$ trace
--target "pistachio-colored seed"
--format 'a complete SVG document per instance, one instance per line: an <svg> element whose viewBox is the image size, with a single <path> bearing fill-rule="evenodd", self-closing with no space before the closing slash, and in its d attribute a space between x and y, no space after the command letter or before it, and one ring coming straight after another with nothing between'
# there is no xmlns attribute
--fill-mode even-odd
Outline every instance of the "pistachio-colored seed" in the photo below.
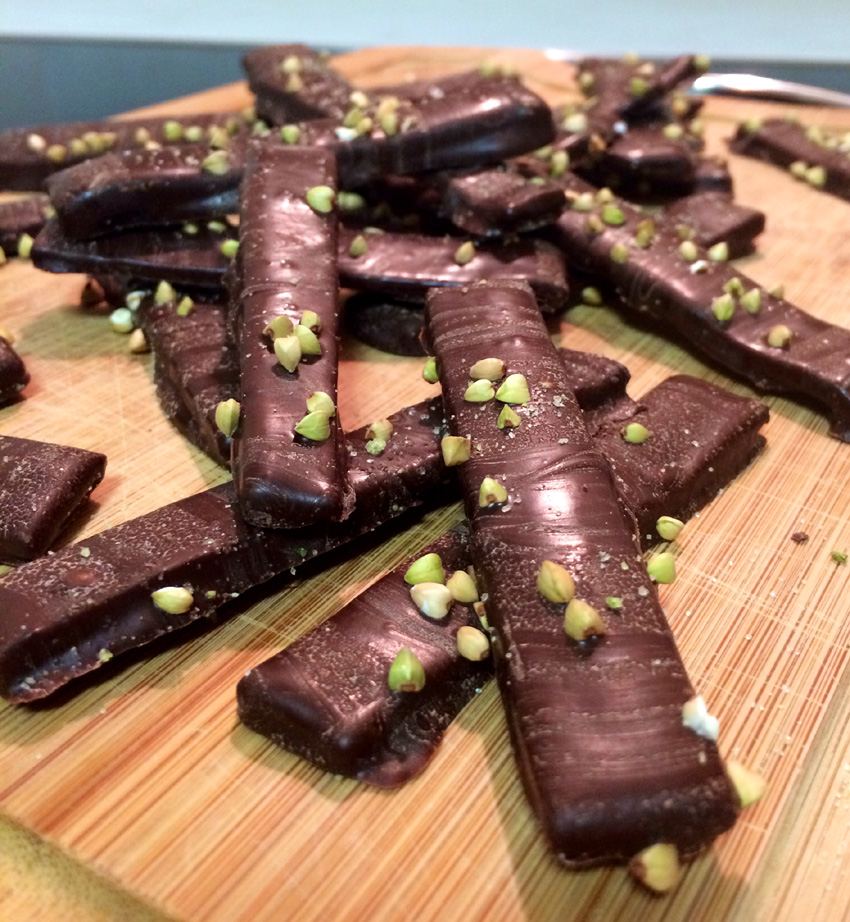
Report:
<svg viewBox="0 0 850 922"><path fill-rule="evenodd" d="M615 198L613 191L610 187L601 187L595 194L595 199L598 204L603 205L612 203Z"/></svg>
<svg viewBox="0 0 850 922"><path fill-rule="evenodd" d="M5 340L9 345L13 345L15 341L15 338L11 331L6 328L7 327L0 326L0 338Z"/></svg>
<svg viewBox="0 0 850 922"><path fill-rule="evenodd" d="M728 243L725 241L721 241L708 248L708 257L713 261L721 262L729 260L729 252Z"/></svg>
<svg viewBox="0 0 850 922"><path fill-rule="evenodd" d="M612 261L619 264L627 263L629 256L628 248L622 243L617 243L612 248L609 254Z"/></svg>
<svg viewBox="0 0 850 922"><path fill-rule="evenodd" d="M569 638L579 643L594 636L602 636L606 635L606 629L603 621L597 610L587 602L573 597L566 606L564 617L564 630Z"/></svg>
<svg viewBox="0 0 850 922"><path fill-rule="evenodd" d="M340 210L347 213L357 212L365 208L366 202L362 195L358 193L343 191L337 193L337 204Z"/></svg>
<svg viewBox="0 0 850 922"><path fill-rule="evenodd" d="M257 119L252 126L252 135L259 137L268 137L272 131L269 126L263 119Z"/></svg>
<svg viewBox="0 0 850 922"><path fill-rule="evenodd" d="M149 352L149 345L144 332L141 328L135 328L130 334L128 341L128 352L135 354L143 354Z"/></svg>
<svg viewBox="0 0 850 922"><path fill-rule="evenodd" d="M212 220L207 222L206 226L209 231L213 233L222 234L226 232L229 226L224 221L218 220Z"/></svg>
<svg viewBox="0 0 850 922"><path fill-rule="evenodd" d="M720 322L727 322L731 320L734 314L735 304L733 297L728 292L714 298L711 305L711 309L716 319Z"/></svg>
<svg viewBox="0 0 850 922"><path fill-rule="evenodd" d="M622 431L622 437L627 442L635 444L640 444L646 441L651 435L650 431L640 423L629 423Z"/></svg>
<svg viewBox="0 0 850 922"><path fill-rule="evenodd" d="M602 209L601 214L601 218L604 223L610 226L619 226L625 223L625 217L623 211L614 205L605 205Z"/></svg>
<svg viewBox="0 0 850 922"><path fill-rule="evenodd" d="M424 667L410 647L403 646L392 663L388 673L388 684L391 691L408 692L417 692L423 690L426 680Z"/></svg>
<svg viewBox="0 0 850 922"><path fill-rule="evenodd" d="M484 508L493 505L497 505L505 503L508 498L507 490L495 478L485 477L482 482L479 491L479 507Z"/></svg>
<svg viewBox="0 0 850 922"><path fill-rule="evenodd" d="M225 127L219 126L212 126L209 131L209 144L211 148L221 150L228 148L230 141L230 136Z"/></svg>
<svg viewBox="0 0 850 922"><path fill-rule="evenodd" d="M695 233L694 229L692 226L685 223L677 223L675 226L675 230L678 237L682 240L693 240Z"/></svg>
<svg viewBox="0 0 850 922"><path fill-rule="evenodd" d="M322 347L317 336L309 327L299 324L294 328L294 333L300 343L302 355L322 355Z"/></svg>
<svg viewBox="0 0 850 922"><path fill-rule="evenodd" d="M407 570L404 576L404 581L412 586L422 582L429 582L446 583L446 575L439 554L432 552L424 555L413 562Z"/></svg>
<svg viewBox="0 0 850 922"><path fill-rule="evenodd" d="M459 655L468 660L476 662L486 659L490 656L490 642L488 636L482 631L470 625L463 625L458 629L457 638L457 648Z"/></svg>
<svg viewBox="0 0 850 922"><path fill-rule="evenodd" d="M378 122L383 133L389 137L396 135L399 130L399 124L398 113L394 111L386 111L378 114Z"/></svg>
<svg viewBox="0 0 850 922"><path fill-rule="evenodd" d="M753 288L740 295L739 300L741 307L749 313L754 315L759 313L761 308L761 291L757 288Z"/></svg>
<svg viewBox="0 0 850 922"><path fill-rule="evenodd" d="M309 329L318 335L321 331L321 319L314 310L303 310L300 321L300 325Z"/></svg>
<svg viewBox="0 0 850 922"><path fill-rule="evenodd" d="M177 305L176 312L178 316L185 317L192 313L194 309L194 302L192 298L188 296L184 296Z"/></svg>
<svg viewBox="0 0 850 922"><path fill-rule="evenodd" d="M563 128L566 133L571 134L579 134L587 131L589 123L587 114L583 112L573 112L565 117L563 123Z"/></svg>
<svg viewBox="0 0 850 922"><path fill-rule="evenodd" d="M645 249L649 247L654 240L656 232L655 222L651 219L647 218L640 221L636 227L635 236L635 242L638 247Z"/></svg>
<svg viewBox="0 0 850 922"><path fill-rule="evenodd" d="M778 283L769 290L769 294L773 297L779 299L784 299L785 295L785 287L783 283Z"/></svg>
<svg viewBox="0 0 850 922"><path fill-rule="evenodd" d="M168 141L177 141L183 139L183 129L179 122L172 120L164 122L163 129L163 137Z"/></svg>
<svg viewBox="0 0 850 922"><path fill-rule="evenodd" d="M295 93L300 92L303 88L303 81L299 73L293 72L288 75L285 85L285 90L288 92Z"/></svg>
<svg viewBox="0 0 850 922"><path fill-rule="evenodd" d="M358 234L351 241L348 252L350 256L356 258L366 254L368 250L368 246L367 241L364 235Z"/></svg>
<svg viewBox="0 0 850 922"><path fill-rule="evenodd" d="M324 414L329 417L334 417L336 414L336 407L330 395L322 391L315 391L306 399L306 407L309 413L319 412Z"/></svg>
<svg viewBox="0 0 850 922"><path fill-rule="evenodd" d="M643 96L647 91L649 87L648 83L644 78L637 76L631 78L629 86L630 95L636 98Z"/></svg>
<svg viewBox="0 0 850 922"><path fill-rule="evenodd" d="M48 145L46 139L42 136L36 133L30 133L27 138L27 146L29 150L36 153L40 153L46 151Z"/></svg>
<svg viewBox="0 0 850 922"><path fill-rule="evenodd" d="M502 402L517 405L522 405L527 404L530 400L530 394L527 382L525 376L519 373L515 373L508 376L496 392L495 395L496 399Z"/></svg>
<svg viewBox="0 0 850 922"><path fill-rule="evenodd" d="M589 286L582 289L581 294L582 303L591 306L601 306L603 303L603 299L601 294L597 287Z"/></svg>
<svg viewBox="0 0 850 922"><path fill-rule="evenodd" d="M682 138L684 134L684 130L682 126L676 123L669 123L663 127L662 132L665 138L672 140L677 140Z"/></svg>
<svg viewBox="0 0 850 922"><path fill-rule="evenodd" d="M702 737L716 742L719 734L719 720L709 713L703 696L697 695L685 702L682 708L682 724Z"/></svg>
<svg viewBox="0 0 850 922"><path fill-rule="evenodd" d="M386 441L379 439L372 439L367 441L365 446L367 453L373 456L377 456L383 453L387 445Z"/></svg>
<svg viewBox="0 0 850 922"><path fill-rule="evenodd" d="M126 307L119 307L110 313L109 318L110 327L115 333L130 334L135 327L135 320L132 311Z"/></svg>
<svg viewBox="0 0 850 922"><path fill-rule="evenodd" d="M445 436L441 441L441 450L444 462L446 466L456 466L464 463L469 459L471 452L471 441L467 438L459 436Z"/></svg>
<svg viewBox="0 0 850 922"><path fill-rule="evenodd" d="M484 603L480 601L473 603L473 610L479 619L482 628L488 631L490 629L486 613L486 608Z"/></svg>
<svg viewBox="0 0 850 922"><path fill-rule="evenodd" d="M446 584L455 600L461 603L469 604L479 601L479 596L478 589L475 581L472 575L466 571L462 570L457 570L448 579Z"/></svg>
<svg viewBox="0 0 850 922"><path fill-rule="evenodd" d="M235 257L238 251L239 245L239 240L231 238L231 239L224 240L220 246L221 253L227 258L231 259Z"/></svg>
<svg viewBox="0 0 850 922"><path fill-rule="evenodd" d="M184 587L164 587L153 592L151 598L156 607L170 614L182 614L188 612L194 602L192 593Z"/></svg>
<svg viewBox="0 0 850 922"><path fill-rule="evenodd" d="M136 129L134 133L134 140L136 144L143 146L151 140L151 135L149 130L142 126Z"/></svg>
<svg viewBox="0 0 850 922"><path fill-rule="evenodd" d="M674 582L676 578L675 558L671 552L663 552L654 555L647 564L647 573L655 582L663 584L669 584Z"/></svg>
<svg viewBox="0 0 850 922"><path fill-rule="evenodd" d="M222 149L217 149L209 153L204 159L201 164L202 170L213 175L224 175L230 168L229 156L227 151Z"/></svg>
<svg viewBox="0 0 850 922"><path fill-rule="evenodd" d="M24 233L19 237L17 248L17 254L20 259L30 259L32 249L34 242L34 238L28 233Z"/></svg>
<svg viewBox="0 0 850 922"><path fill-rule="evenodd" d="M269 338L273 341L278 338L292 335L294 331L294 325L290 317L284 315L280 315L271 319L266 325L263 330L263 335Z"/></svg>
<svg viewBox="0 0 850 922"><path fill-rule="evenodd" d="M726 768L738 796L742 809L747 807L761 799L766 791L767 784L763 776L747 768L736 760L729 760L726 764Z"/></svg>
<svg viewBox="0 0 850 922"><path fill-rule="evenodd" d="M469 376L473 381L485 379L494 382L499 380L504 376L505 370L505 363L499 358L491 357L479 360L472 365L469 370Z"/></svg>
<svg viewBox="0 0 850 922"><path fill-rule="evenodd" d="M333 209L335 201L335 193L333 189L326 185L318 185L309 189L306 194L306 201L311 208L318 213L330 213Z"/></svg>
<svg viewBox="0 0 850 922"><path fill-rule="evenodd" d="M683 240L678 247L678 252L680 256L688 262L694 262L698 257L698 251L695 243L691 240Z"/></svg>
<svg viewBox="0 0 850 922"><path fill-rule="evenodd" d="M299 338L294 333L293 334L275 338L273 345L274 351L278 361L287 371L294 372L301 360L302 354L302 350Z"/></svg>
<svg viewBox="0 0 850 922"><path fill-rule="evenodd" d="M297 55L292 54L285 56L278 68L284 73L290 74L299 72L302 68L302 61Z"/></svg>
<svg viewBox="0 0 850 922"><path fill-rule="evenodd" d="M439 377L436 364L436 359L433 357L428 357L424 365L422 374L424 379L429 383L436 383L439 381Z"/></svg>
<svg viewBox="0 0 850 922"><path fill-rule="evenodd" d="M563 566L550 560L543 560L537 575L537 587L540 594L549 601L566 604L575 596L575 584L572 576Z"/></svg>
<svg viewBox="0 0 850 922"><path fill-rule="evenodd" d="M847 564L848 558L848 553L836 550L831 552L831 558L836 564L843 565Z"/></svg>
<svg viewBox="0 0 850 922"><path fill-rule="evenodd" d="M235 432L238 426L241 408L240 403L233 398L219 402L215 411L215 420L217 428L229 439Z"/></svg>
<svg viewBox="0 0 850 922"><path fill-rule="evenodd" d="M550 172L553 177L558 177L564 175L568 169L570 163L567 151L555 151L552 155L550 163Z"/></svg>
<svg viewBox="0 0 850 922"><path fill-rule="evenodd" d="M400 102L398 97L390 95L382 98L379 102L376 111L379 116L389 112L394 112L399 108Z"/></svg>
<svg viewBox="0 0 850 922"><path fill-rule="evenodd" d="M705 129L705 123L703 119L697 118L693 118L688 126L691 134L700 137L704 135Z"/></svg>
<svg viewBox="0 0 850 922"><path fill-rule="evenodd" d="M161 280L158 284L154 294L154 303L158 305L163 305L172 302L176 299L176 292L172 285L167 280Z"/></svg>
<svg viewBox="0 0 850 922"><path fill-rule="evenodd" d="M360 136L368 134L372 131L373 125L373 121L371 117L362 117L357 123L355 127L356 136Z"/></svg>
<svg viewBox="0 0 850 922"><path fill-rule="evenodd" d="M77 156L84 155L88 152L88 147L82 138L74 138L70 140L69 146L71 153Z"/></svg>
<svg viewBox="0 0 850 922"><path fill-rule="evenodd" d="M711 65L711 59L708 55L702 54L698 54L693 57L693 65L696 70L701 73L707 72Z"/></svg>
<svg viewBox="0 0 850 922"><path fill-rule="evenodd" d="M517 428L521 423L521 418L509 404L505 404L501 410L497 422L498 429L511 428Z"/></svg>
<svg viewBox="0 0 850 922"><path fill-rule="evenodd" d="M805 172L804 177L806 182L815 187L821 188L825 187L827 176L824 166L819 165L809 167Z"/></svg>
<svg viewBox="0 0 850 922"><path fill-rule="evenodd" d="M113 658L114 654L109 650L105 648L101 648L98 653L98 658L99 662L104 664L108 662Z"/></svg>
<svg viewBox="0 0 850 922"><path fill-rule="evenodd" d="M186 222L182 227L182 231L185 235L190 236L196 236L199 232L199 227L197 223L191 222Z"/></svg>
<svg viewBox="0 0 850 922"><path fill-rule="evenodd" d="M659 535L666 541L672 541L676 539L684 527L684 522L677 518L665 515L658 518L656 525L656 529Z"/></svg>
<svg viewBox="0 0 850 922"><path fill-rule="evenodd" d="M82 138L89 150L96 153L104 151L104 140L100 132L92 131L88 131L83 133Z"/></svg>
<svg viewBox="0 0 850 922"><path fill-rule="evenodd" d="M455 263L459 265L464 265L469 263L475 256L475 244L471 241L466 241L455 249L453 258Z"/></svg>
<svg viewBox="0 0 850 922"><path fill-rule="evenodd" d="M352 104L364 109L370 105L370 100L367 94L361 90L353 90L349 96L349 100Z"/></svg>
<svg viewBox="0 0 850 922"><path fill-rule="evenodd" d="M782 349L786 348L790 345L793 335L791 329L785 325L776 325L769 330L766 337L767 344L772 347Z"/></svg>
<svg viewBox="0 0 850 922"><path fill-rule="evenodd" d="M615 611L621 610L623 607L623 598L614 596L606 597L606 605L610 610Z"/></svg>
<svg viewBox="0 0 850 922"><path fill-rule="evenodd" d="M655 893L666 893L675 887L681 878L682 871L676 846L669 843L657 843L643 850L631 859L628 865L629 872L636 880Z"/></svg>
<svg viewBox="0 0 850 922"><path fill-rule="evenodd" d="M581 71L578 76L578 82L581 89L588 92L595 84L595 78L594 74L588 71Z"/></svg>
<svg viewBox="0 0 850 922"><path fill-rule="evenodd" d="M328 415L323 412L309 412L294 427L296 433L301 436L312 441L326 441L330 436L330 424Z"/></svg>
<svg viewBox="0 0 850 922"><path fill-rule="evenodd" d="M803 180L805 179L808 169L808 165L803 161L798 160L791 163L788 168L791 175L798 179Z"/></svg>
<svg viewBox="0 0 850 922"><path fill-rule="evenodd" d="M386 442L389 441L394 431L394 427L391 421L385 417L372 422L367 429L365 435L367 439L379 439Z"/></svg>
<svg viewBox="0 0 850 922"><path fill-rule="evenodd" d="M7 257L5 251L1 246L0 249L0 265L4 265L7 261Z"/></svg>
<svg viewBox="0 0 850 922"><path fill-rule="evenodd" d="M201 141L203 137L203 130L200 126L194 125L186 128L184 134L187 141L194 143Z"/></svg>
<svg viewBox="0 0 850 922"><path fill-rule="evenodd" d="M571 205L571 209L580 212L588 212L592 210L594 206L594 202L592 194L589 192L582 192L572 199Z"/></svg>
<svg viewBox="0 0 850 922"><path fill-rule="evenodd" d="M588 215L585 224L586 228L589 233L596 234L602 233L605 229L605 224L601 217L598 214L592 213Z"/></svg>
<svg viewBox="0 0 850 922"><path fill-rule="evenodd" d="M744 292L744 285L739 277L736 276L729 279L724 285L724 291L734 296L741 296Z"/></svg>
<svg viewBox="0 0 850 922"><path fill-rule="evenodd" d="M364 114L363 109L355 105L350 108L345 114L342 121L342 125L347 128L355 128L358 122L363 118Z"/></svg>
<svg viewBox="0 0 850 922"><path fill-rule="evenodd" d="M294 124L288 124L281 127L280 132L281 139L287 144L295 144L299 141L301 134L301 130L299 126Z"/></svg>
<svg viewBox="0 0 850 922"><path fill-rule="evenodd" d="M478 379L468 386L464 394L464 400L468 402L486 402L494 398L495 392L492 382L486 379Z"/></svg>
<svg viewBox="0 0 850 922"><path fill-rule="evenodd" d="M54 144L47 147L46 155L48 159L55 163L60 163L64 161L68 152L66 147L61 144Z"/></svg>
<svg viewBox="0 0 850 922"><path fill-rule="evenodd" d="M746 120L745 121L742 126L745 132L750 134L757 133L762 127L764 121L760 118L754 117Z"/></svg>
<svg viewBox="0 0 850 922"><path fill-rule="evenodd" d="M417 583L411 587L410 594L412 600L421 613L431 618L439 620L447 616L450 608L454 600L451 592L445 584L438 582L430 582L426 581Z"/></svg>

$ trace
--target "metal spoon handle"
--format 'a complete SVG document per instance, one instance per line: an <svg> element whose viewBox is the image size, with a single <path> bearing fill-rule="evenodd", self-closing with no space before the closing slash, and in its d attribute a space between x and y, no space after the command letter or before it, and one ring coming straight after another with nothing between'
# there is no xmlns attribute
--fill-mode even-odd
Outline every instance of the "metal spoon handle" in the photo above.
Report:
<svg viewBox="0 0 850 922"><path fill-rule="evenodd" d="M690 91L699 94L714 94L749 97L795 103L826 105L850 108L850 94L789 81L770 78L749 74L723 74L707 73L696 78Z"/></svg>

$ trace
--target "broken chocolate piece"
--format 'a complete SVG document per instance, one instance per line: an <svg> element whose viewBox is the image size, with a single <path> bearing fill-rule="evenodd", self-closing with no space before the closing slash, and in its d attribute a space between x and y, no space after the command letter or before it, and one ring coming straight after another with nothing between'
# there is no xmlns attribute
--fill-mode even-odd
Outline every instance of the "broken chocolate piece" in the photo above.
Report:
<svg viewBox="0 0 850 922"><path fill-rule="evenodd" d="M279 653L250 670L237 686L240 717L248 727L322 768L383 787L400 785L421 771L435 751L445 729L491 674L491 661L471 662L457 655L452 641L459 625L479 626L478 618L462 605L453 605L447 620L424 618L413 604L403 577L411 561L406 561L330 618ZM686 521L701 505L728 483L765 443L757 428L767 419L767 409L759 402L736 396L699 379L680 375L663 382L636 404L625 395L626 369L601 357L562 349L560 354L597 446L612 462L618 489L632 506L646 546L656 540L655 523L663 513ZM426 669L424 695L392 693L386 683L388 665L401 643L408 642ZM439 553L446 573L469 566L466 529L460 528L418 554ZM621 434L622 425L639 419L652 430L652 439L641 445L626 443ZM357 669L339 668L343 656L359 663Z"/></svg>
<svg viewBox="0 0 850 922"><path fill-rule="evenodd" d="M343 325L349 333L367 345L395 355L408 356L425 356L425 351L420 340L420 334L425 320L422 304L391 300L386 296L363 293L353 295L346 300L343 311Z"/></svg>
<svg viewBox="0 0 850 922"><path fill-rule="evenodd" d="M363 233L367 251L358 256L351 256L351 245L358 231L346 228L340 228L339 267L341 285L405 300L422 300L428 288L466 285L488 279L527 280L539 299L541 310L553 312L564 307L568 296L565 268L561 254L547 242L527 238L511 242L481 242L477 244L454 237L430 237L417 234ZM461 245L469 249L469 254L462 254Z"/></svg>
<svg viewBox="0 0 850 922"><path fill-rule="evenodd" d="M226 129L229 133L246 128L245 117L235 112L140 118L89 122L76 122L34 126L0 132L0 190L41 191L45 180L51 174L84 160L99 156L107 151L144 148L150 146L185 143L199 133L207 137L213 129Z"/></svg>
<svg viewBox="0 0 850 922"><path fill-rule="evenodd" d="M75 545L21 566L0 580L0 695L16 704L44 697L75 678L98 668L111 652L115 657L213 612L233 596L378 527L382 523L427 500L430 491L440 487L446 474L435 433L442 421L439 401L413 406L390 417L395 433L379 457L361 452L350 460L349 470L357 499L357 508L344 523L325 523L298 530L264 530L251 525L241 516L232 484L225 484L171 504L86 539L87 556ZM192 597L191 607L182 614L169 613L156 606L151 593L170 586L187 588ZM352 441L364 443L366 427L350 434Z"/></svg>
<svg viewBox="0 0 850 922"><path fill-rule="evenodd" d="M13 199L0 203L0 247L8 257L17 252L18 243L22 235L27 234L34 237L39 233L47 216L53 209L46 194L36 194L29 196Z"/></svg>
<svg viewBox="0 0 850 922"><path fill-rule="evenodd" d="M712 259L698 247L683 254L682 241L673 229L659 224L652 239L639 246L635 237L645 217L622 201L602 205L595 199L592 213L567 208L552 229L573 267L611 283L625 308L655 321L662 333L675 334L700 353L763 391L810 398L828 410L832 435L850 442L850 331L811 316L783 299L774 297L726 262ZM569 196L595 196L595 189L571 174L563 178ZM783 348L769 344L768 333L778 325L791 330L790 340ZM614 224L602 221L602 208L615 208L623 223ZM592 227L588 220L601 222Z"/></svg>
<svg viewBox="0 0 850 922"><path fill-rule="evenodd" d="M21 358L9 342L0 334L0 406L7 404L17 397L29 382L30 377Z"/></svg>
<svg viewBox="0 0 850 922"><path fill-rule="evenodd" d="M273 126L310 119L326 117L340 119L354 106L350 98L355 87L328 63L326 57L302 43L259 47L246 53L242 60L249 87L255 95L255 106L258 116Z"/></svg>
<svg viewBox="0 0 850 922"><path fill-rule="evenodd" d="M262 527L294 528L322 520L344 520L351 512L354 497L346 475L346 461L341 426L335 412L323 418L327 431L317 435L298 428L310 412L306 403L313 393L322 392L337 406L337 322L338 318L337 223L331 200L319 212L309 201L311 193L324 188L332 198L337 184L333 152L291 147L256 140L250 147L242 189L239 243L231 289L231 306L241 374L240 425L231 442L231 464L241 511L247 520ZM296 330L288 337L298 347L294 365L285 367L267 330L268 323L283 315ZM315 334L299 323L307 310L317 318ZM300 330L319 343L310 349L301 346Z"/></svg>
<svg viewBox="0 0 850 922"><path fill-rule="evenodd" d="M33 440L0 435L0 563L18 563L38 557L48 550L72 517L76 514L103 477L106 463L106 455L72 447Z"/></svg>
<svg viewBox="0 0 850 922"><path fill-rule="evenodd" d="M705 249L724 241L728 248L728 258L737 258L752 253L755 248L755 238L764 231L766 215L761 211L738 204L726 193L714 191L700 191L672 202L664 208L664 220L683 234L687 229L692 232L690 239Z"/></svg>
<svg viewBox="0 0 850 922"><path fill-rule="evenodd" d="M815 187L843 199L850 200L850 160L846 135L833 133L813 125L807 126L789 119L768 119L740 125L730 143L730 149L735 153L761 160L777 166L791 169L794 175Z"/></svg>
<svg viewBox="0 0 850 922"><path fill-rule="evenodd" d="M478 450L458 471L471 528L471 553L480 589L488 593L487 616L493 630L496 671L522 781L551 848L568 866L627 860L656 841L672 843L684 857L693 855L734 823L739 803L715 744L682 725L682 706L695 695L640 555L633 520L618 497L610 469L593 446L529 288L501 282L465 289L434 290L426 305L428 339L437 360L451 432L470 436ZM530 402L517 408L522 424L508 431L498 429L499 401L475 405L464 400L470 364L491 354L503 357L509 374L523 373L530 389ZM564 610L543 599L537 589L538 570L545 559L565 565L575 581L577 598L605 616L605 635L578 642L565 635ZM605 608L610 596L623 600L617 612Z"/></svg>

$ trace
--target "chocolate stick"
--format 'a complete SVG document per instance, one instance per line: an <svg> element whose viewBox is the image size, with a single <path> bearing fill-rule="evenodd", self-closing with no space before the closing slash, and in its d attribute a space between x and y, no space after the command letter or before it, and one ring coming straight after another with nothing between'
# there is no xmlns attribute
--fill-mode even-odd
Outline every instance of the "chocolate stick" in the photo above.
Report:
<svg viewBox="0 0 850 922"><path fill-rule="evenodd" d="M714 742L683 726L683 706L695 696L640 554L634 520L618 496L610 469L592 443L529 288L503 283L431 292L426 306L428 338L437 359L451 433L470 439L476 450L458 470L471 531L471 551L480 588L488 593L487 616L493 630L496 671L517 761L527 794L552 850L569 866L627 860L657 842L673 843L684 856L693 855L734 822L739 804ZM596 612L605 622L586 632L575 628L561 605L545 600L538 589L538 574L545 560L566 567L575 582L576 614ZM518 378L506 377L495 401L471 403L465 399L471 364L491 356L503 359L507 375L523 374L531 396ZM500 406L516 403L521 425L499 429Z"/></svg>
<svg viewBox="0 0 850 922"><path fill-rule="evenodd" d="M783 299L774 297L720 257L680 238L673 227L648 221L645 216L621 201L603 201L593 187L569 173L562 178L573 203L553 226L553 234L575 268L611 282L624 307L655 321L663 332L676 334L697 351L764 392L811 398L828 411L832 435L849 442L850 436L850 331L815 318Z"/></svg>
<svg viewBox="0 0 850 922"><path fill-rule="evenodd" d="M241 195L240 239L231 289L234 336L240 357L241 411L239 427L231 442L231 460L237 494L244 517L258 526L294 528L320 520L343 520L351 513L354 499L347 477L341 426L336 415L338 362L337 323L338 318L337 225L331 199L337 186L333 153L301 148L286 148L257 140L250 148ZM326 405L320 411L308 402L323 394ZM327 194L321 202L309 199L322 189ZM273 327L280 319L287 329Z"/></svg>

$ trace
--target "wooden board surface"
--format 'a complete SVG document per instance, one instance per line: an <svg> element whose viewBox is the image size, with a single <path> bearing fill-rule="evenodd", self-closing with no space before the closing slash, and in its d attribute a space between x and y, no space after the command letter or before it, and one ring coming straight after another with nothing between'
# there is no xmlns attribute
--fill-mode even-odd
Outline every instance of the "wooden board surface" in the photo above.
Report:
<svg viewBox="0 0 850 922"><path fill-rule="evenodd" d="M106 679L49 708L0 707L0 919L43 919L323 920L674 920L838 919L850 903L850 879L845 872L850 825L850 569L831 560L832 550L850 551L850 446L830 439L823 416L792 401L772 399L767 451L684 531L678 542L679 580L661 595L689 671L721 724L720 750L767 775L770 791L709 852L692 864L676 893L658 900L637 889L621 867L572 874L558 867L544 849L516 778L497 694L491 685L462 713L425 775L396 792L382 792L319 772L239 726L233 688L243 672L296 638L459 517L451 507L308 580L283 582L252 596L227 621L121 668L111 663ZM165 423L152 393L150 356L133 356L105 320L77 308L81 277L47 275L16 261L0 270L0 323L12 330L33 378L24 400L0 412L0 431L105 451L110 461L94 510L75 537L80 538L220 481L226 475ZM788 297L817 316L847 324L850 289L850 207L762 164L732 157L738 199L768 212L768 231L741 268L766 287L784 281ZM606 354L630 366L634 396L677 371L699 375L744 394L750 391L657 337L625 325L606 309L576 309L562 318L563 344ZM511 62L553 103L572 94L572 72L534 52L491 52L455 49L372 49L339 57L339 67L365 85L462 69L488 55ZM346 340L342 355L340 411L347 429L431 394L420 376L421 361L391 357ZM737 120L775 107L713 100L706 106L709 145L719 152ZM239 106L249 101L244 86L236 85L158 108L173 113ZM850 114L810 109L807 119L850 127ZM789 541L796 530L811 535L804 545Z"/></svg>

